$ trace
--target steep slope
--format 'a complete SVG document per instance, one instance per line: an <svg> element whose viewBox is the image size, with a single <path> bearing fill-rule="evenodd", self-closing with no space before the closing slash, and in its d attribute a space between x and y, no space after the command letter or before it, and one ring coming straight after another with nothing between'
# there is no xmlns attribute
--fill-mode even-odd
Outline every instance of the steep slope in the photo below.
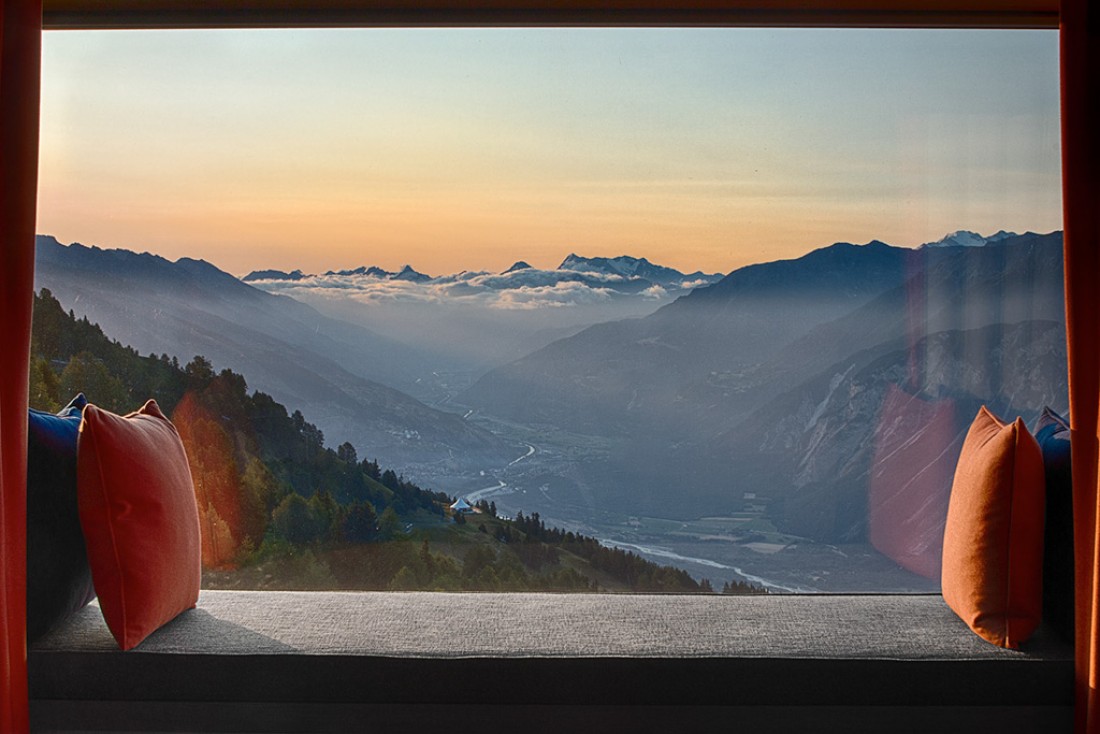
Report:
<svg viewBox="0 0 1100 734"><path fill-rule="evenodd" d="M370 459L359 460L355 447L326 448L315 426L262 393L248 391L245 376L224 370L217 374L197 361L184 367L159 357L142 357L130 347L108 339L98 325L66 314L53 296L45 291L33 299L31 407L54 411L71 397L69 378L90 373L78 365L97 364L100 380L80 381L92 401L113 411L126 411L153 397L177 427L187 453L199 508L205 588L306 589L499 590L586 591L666 591L697 592L707 590L682 571L657 565L579 535L547 527L537 514L512 520L497 517L494 505L483 501L465 524L446 516L452 496L423 489ZM741 583L727 593L755 593L761 590ZM119 391L101 390L106 383L117 384Z"/></svg>
<svg viewBox="0 0 1100 734"><path fill-rule="evenodd" d="M866 537L868 492L874 487L873 474L888 464L881 451L894 422L925 416L908 428L907 442L934 423L926 419L929 407L949 412L952 418L932 440L940 448L930 460L915 469L938 478L938 484L924 487L925 501L939 503L938 512L945 518L951 478L966 430L981 404L1009 420L1021 415L1031 424L1047 404L1062 412L1068 407L1064 326L1055 321L1027 321L1010 324L999 323L972 330L951 330L931 334L912 345L902 338L848 358L776 399L737 427L716 437L703 451L731 456L758 455L757 465L738 472L738 481L750 486L773 488L777 503L772 516L790 531L830 542L858 540ZM882 487L887 492L903 491L913 472L883 478Z"/></svg>
<svg viewBox="0 0 1100 734"><path fill-rule="evenodd" d="M469 425L455 415L434 410L399 391L363 377L363 373L389 374L417 356L407 349L363 329L328 318L290 298L266 294L202 261L182 259L174 263L152 255L74 245L65 248L51 238L39 237L35 287L48 287L64 306L102 325L106 333L146 353L168 353L186 361L196 354L204 355L216 365L247 373L254 385L289 406L310 414L334 445L346 441L369 448L387 463L405 469L410 476L425 477L460 469L469 469L510 456L512 451L487 433Z"/></svg>
<svg viewBox="0 0 1100 734"><path fill-rule="evenodd" d="M706 420L728 428L741 412L753 409L848 356L904 335L913 345L929 334L953 330L972 330L998 323L1009 324L1033 320L1064 321L1064 307L1061 232L1044 235L996 236L986 245L908 251L906 269L909 276L904 282L877 295L860 308L819 326L783 347L757 367L737 375L709 375L683 391L682 400L704 411Z"/></svg>
<svg viewBox="0 0 1100 734"><path fill-rule="evenodd" d="M921 421L921 405L950 410L950 427L932 438L938 447L933 464L918 469L936 473L941 480L934 498L946 513L946 495L964 433L982 403L1009 420L1020 414L1031 422L1046 404L1063 411L1067 404L1064 326L1053 321L1032 321L1009 325L997 324L969 331L954 330L929 335L912 344L902 337L852 355L782 393L725 430L701 420L695 432L671 435L648 431L618 445L606 460L581 467L584 500L596 509L630 509L631 514L686 518L741 511L749 504L766 506L765 516L785 531L832 543L864 541L867 527L867 500L875 456L894 420L902 422L903 439L910 442L926 427ZM903 487L903 476L896 476L887 487ZM911 411L896 405L909 399ZM914 368L914 350L922 356Z"/></svg>
<svg viewBox="0 0 1100 734"><path fill-rule="evenodd" d="M157 339L156 328L160 319L180 318L191 323L187 330L198 338L217 340L223 327L239 327L334 359L354 374L403 390L415 379L415 366L432 363L429 354L361 327L322 315L312 307L290 298L273 295L244 283L208 262L183 257L174 263L153 254L89 247L76 243L66 246L47 236L38 236L36 246L36 287L49 287L62 297L66 294L81 295L90 300L77 309L93 315L92 309L102 307L129 314L127 325L101 321L108 330L145 330L144 340ZM168 346L179 343L180 333L158 337ZM173 348L149 347L158 351L176 352ZM64 283L66 288L54 288L51 283Z"/></svg>

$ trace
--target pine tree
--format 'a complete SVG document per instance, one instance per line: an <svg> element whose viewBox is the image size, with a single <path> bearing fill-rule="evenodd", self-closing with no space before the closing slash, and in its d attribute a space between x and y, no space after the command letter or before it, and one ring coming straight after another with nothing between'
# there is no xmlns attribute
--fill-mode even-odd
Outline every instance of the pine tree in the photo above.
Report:
<svg viewBox="0 0 1100 734"><path fill-rule="evenodd" d="M350 464L356 464L358 460L356 450L350 442L345 442L338 447L336 452L337 456L340 460Z"/></svg>

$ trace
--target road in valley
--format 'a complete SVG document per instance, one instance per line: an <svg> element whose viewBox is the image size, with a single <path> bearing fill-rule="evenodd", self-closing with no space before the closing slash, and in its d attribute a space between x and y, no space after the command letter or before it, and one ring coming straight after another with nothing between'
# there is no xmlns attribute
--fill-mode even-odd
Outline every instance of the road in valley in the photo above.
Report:
<svg viewBox="0 0 1100 734"><path fill-rule="evenodd" d="M466 499L470 504L474 504L483 499L500 494L510 494L513 490L509 489L508 485L505 481L498 479L495 485L472 491L464 495ZM505 471L518 463L535 455L537 451L536 446L529 444L525 444L527 447L527 452L510 462L504 469Z"/></svg>

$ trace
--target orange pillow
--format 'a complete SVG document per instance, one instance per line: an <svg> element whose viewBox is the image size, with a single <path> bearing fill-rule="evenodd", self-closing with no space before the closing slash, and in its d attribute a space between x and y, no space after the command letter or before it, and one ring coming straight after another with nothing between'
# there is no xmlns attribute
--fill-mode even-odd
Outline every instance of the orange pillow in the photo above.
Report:
<svg viewBox="0 0 1100 734"><path fill-rule="evenodd" d="M200 531L195 495L187 459L177 431L152 399L137 412L122 417L90 404L84 409L77 450L78 505L93 581L107 625L123 651L134 647L154 631L197 602L200 582Z"/></svg>
<svg viewBox="0 0 1100 734"><path fill-rule="evenodd" d="M968 431L955 473L946 524L943 549L942 595L947 604L981 637L1001 647L1014 648L1029 637L1041 620L1045 486L1041 450L1021 419L1006 425L983 406Z"/></svg>

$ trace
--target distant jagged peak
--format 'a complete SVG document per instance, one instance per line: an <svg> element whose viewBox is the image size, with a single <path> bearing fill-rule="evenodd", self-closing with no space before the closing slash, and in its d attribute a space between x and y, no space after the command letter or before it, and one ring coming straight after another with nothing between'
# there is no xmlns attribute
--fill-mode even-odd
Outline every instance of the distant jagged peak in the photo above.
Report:
<svg viewBox="0 0 1100 734"><path fill-rule="evenodd" d="M431 276L426 275L417 271L409 265L405 265L400 271L394 272L375 266L361 266L353 269L331 270L325 272L323 276L342 276L346 277L355 276L388 280L401 280L419 283L431 280ZM264 280L297 281L315 277L298 269L288 272L275 269L253 271L240 280L247 282Z"/></svg>
<svg viewBox="0 0 1100 734"><path fill-rule="evenodd" d="M366 273L366 266L361 266L353 269L347 269L335 271L333 270L325 271L324 276L339 276L362 275Z"/></svg>
<svg viewBox="0 0 1100 734"><path fill-rule="evenodd" d="M174 263L165 257L153 254L147 251L139 251L122 248L106 248L95 245L86 245L78 241L74 241L68 244L61 243L54 235L48 235L36 234L36 248L41 252L62 253L99 256L104 255L115 258L120 258L153 261L170 265Z"/></svg>
<svg viewBox="0 0 1100 734"><path fill-rule="evenodd" d="M525 270L532 269L531 265L524 260L517 261L501 274L506 274L516 272L521 270Z"/></svg>
<svg viewBox="0 0 1100 734"><path fill-rule="evenodd" d="M360 266L356 268L334 271L330 270L324 274L328 276L361 276L381 278L389 278L396 274L375 266Z"/></svg>
<svg viewBox="0 0 1100 734"><path fill-rule="evenodd" d="M421 273L413 269L411 265L407 264L398 272L390 277L391 280L400 280L414 282L424 282L432 279L431 276Z"/></svg>
<svg viewBox="0 0 1100 734"><path fill-rule="evenodd" d="M594 270L628 276L634 275L641 265L650 265L646 258L635 258L631 256L623 255L611 258L601 257L583 257L571 252L559 266L558 270Z"/></svg>
<svg viewBox="0 0 1100 734"><path fill-rule="evenodd" d="M1017 233L1003 230L1001 230L986 238L988 243L996 242L1011 237L1018 236Z"/></svg>
<svg viewBox="0 0 1100 734"><path fill-rule="evenodd" d="M1001 230L987 237L971 230L959 230L948 234L938 241L925 244L921 247L981 247L993 242L997 242L1008 238L1017 236L1016 233Z"/></svg>
<svg viewBox="0 0 1100 734"><path fill-rule="evenodd" d="M722 278L722 274L709 274L698 271L687 274L673 268L655 264L644 257L639 258L627 255L622 255L610 258L600 257L589 258L570 253L557 269L584 272L593 272L630 279L641 279L668 287L681 288L716 282Z"/></svg>
<svg viewBox="0 0 1100 734"><path fill-rule="evenodd" d="M287 272L275 269L261 270L253 271L241 278L242 281L249 282L267 280L299 281L311 276L304 273L299 269Z"/></svg>

